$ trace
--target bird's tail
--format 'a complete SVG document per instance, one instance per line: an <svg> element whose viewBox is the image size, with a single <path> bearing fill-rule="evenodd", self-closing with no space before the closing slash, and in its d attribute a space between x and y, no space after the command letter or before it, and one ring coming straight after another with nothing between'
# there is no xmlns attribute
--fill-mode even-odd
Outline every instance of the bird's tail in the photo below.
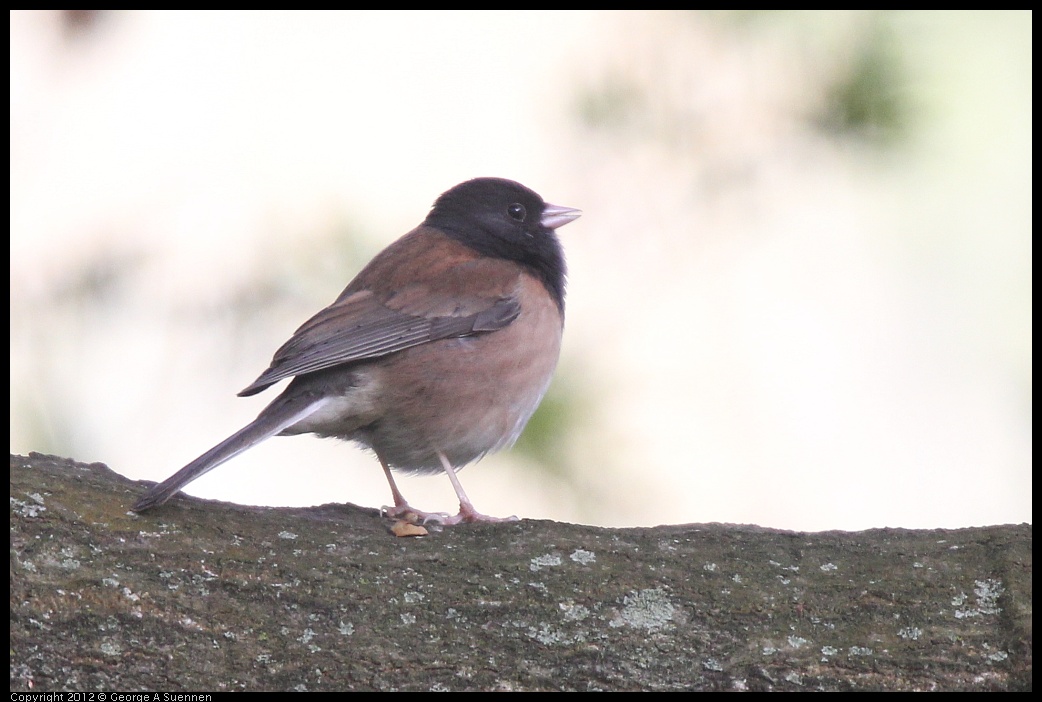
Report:
<svg viewBox="0 0 1042 702"><path fill-rule="evenodd" d="M321 399L297 408L294 402L280 402L281 396L261 412L257 419L188 464L176 473L150 490L135 503L131 509L139 513L162 505L189 483L246 450L292 426L321 408L327 400Z"/></svg>

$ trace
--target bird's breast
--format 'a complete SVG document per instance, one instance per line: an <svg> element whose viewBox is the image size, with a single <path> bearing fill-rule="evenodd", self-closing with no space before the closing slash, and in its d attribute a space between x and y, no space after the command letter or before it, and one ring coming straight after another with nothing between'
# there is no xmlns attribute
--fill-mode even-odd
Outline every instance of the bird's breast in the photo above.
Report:
<svg viewBox="0 0 1042 702"><path fill-rule="evenodd" d="M547 389L558 360L564 323L557 307L541 283L526 275L519 284L520 314L510 325L496 331L467 337L436 341L399 352L374 365L372 372L374 387L379 389L379 419L358 432L355 438L374 449L395 468L421 471L442 469L436 454L442 451L454 466L462 466L514 442L537 407Z"/></svg>

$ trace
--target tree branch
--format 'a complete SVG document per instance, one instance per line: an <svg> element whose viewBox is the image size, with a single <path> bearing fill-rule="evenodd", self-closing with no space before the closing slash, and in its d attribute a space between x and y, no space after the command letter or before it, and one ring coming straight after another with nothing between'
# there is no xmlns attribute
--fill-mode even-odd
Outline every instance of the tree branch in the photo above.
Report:
<svg viewBox="0 0 1042 702"><path fill-rule="evenodd" d="M946 530L798 533L720 524L611 529L538 521L454 527L415 539L394 538L376 511L343 504L299 509L246 507L182 497L141 517L126 511L143 488L102 466L33 454L11 457L11 690L127 691L146 690L1020 690L1031 688L1031 527L1027 525Z"/></svg>

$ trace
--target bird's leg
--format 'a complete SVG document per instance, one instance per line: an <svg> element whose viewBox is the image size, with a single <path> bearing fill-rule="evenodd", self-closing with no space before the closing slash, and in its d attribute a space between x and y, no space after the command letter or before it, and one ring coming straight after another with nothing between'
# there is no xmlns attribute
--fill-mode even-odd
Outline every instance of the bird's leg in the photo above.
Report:
<svg viewBox="0 0 1042 702"><path fill-rule="evenodd" d="M499 522L518 521L518 517L514 516L503 518L489 516L477 512L464 490L453 467L444 454L440 450L437 454L450 481L459 499L460 505L460 512L455 516L437 520L446 525L454 525L463 522Z"/></svg>
<svg viewBox="0 0 1042 702"><path fill-rule="evenodd" d="M383 469L391 490L394 503L393 507L384 506L380 513L394 519L398 519L414 523L432 521L440 522L453 518L446 513L429 513L418 510L410 506L398 488L394 479L390 468L385 460L378 454L377 456Z"/></svg>

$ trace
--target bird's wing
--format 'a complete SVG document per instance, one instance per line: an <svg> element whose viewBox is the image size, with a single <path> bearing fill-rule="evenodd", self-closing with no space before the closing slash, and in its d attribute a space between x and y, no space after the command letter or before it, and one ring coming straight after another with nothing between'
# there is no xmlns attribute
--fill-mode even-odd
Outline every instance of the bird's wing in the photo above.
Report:
<svg viewBox="0 0 1042 702"><path fill-rule="evenodd" d="M283 379L357 361L375 358L436 340L492 332L508 325L520 314L520 302L516 295L519 285L518 273L512 267L483 265L482 260L455 264L450 276L439 275L431 284L419 283L408 284L390 294L366 289L352 292L350 287L333 304L319 312L298 329L275 354L269 368L238 395L243 396L253 395ZM466 295L453 291L467 290Z"/></svg>

